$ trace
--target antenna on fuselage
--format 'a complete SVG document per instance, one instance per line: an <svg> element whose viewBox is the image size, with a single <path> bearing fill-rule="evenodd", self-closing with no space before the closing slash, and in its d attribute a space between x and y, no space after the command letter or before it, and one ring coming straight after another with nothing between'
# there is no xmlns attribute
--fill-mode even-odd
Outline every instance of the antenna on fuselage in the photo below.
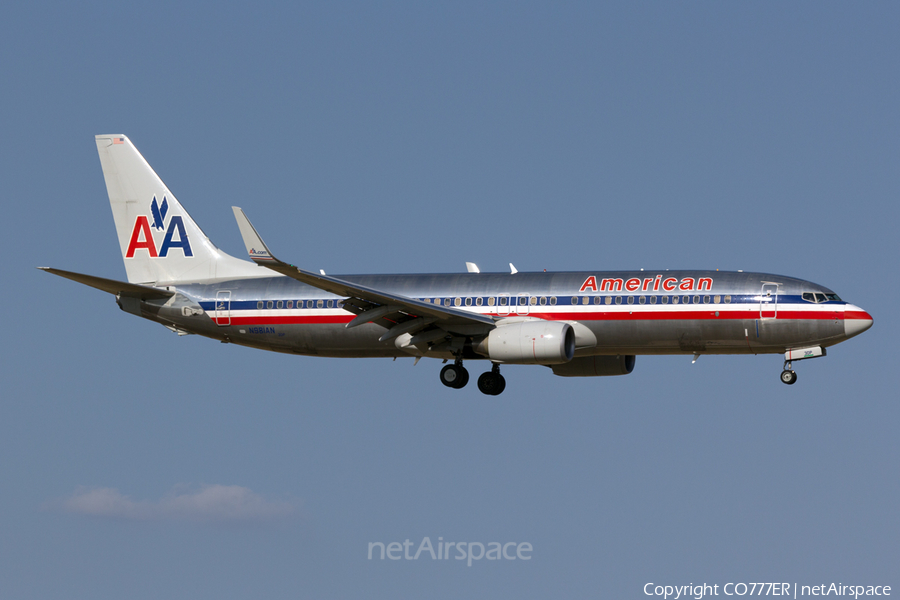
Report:
<svg viewBox="0 0 900 600"><path fill-rule="evenodd" d="M480 270L476 263L470 262L466 262L466 264L467 272L472 273L480 273Z"/></svg>
<svg viewBox="0 0 900 600"><path fill-rule="evenodd" d="M511 274L514 274L519 273L513 264L514 263L509 263L510 268L511 270Z"/></svg>

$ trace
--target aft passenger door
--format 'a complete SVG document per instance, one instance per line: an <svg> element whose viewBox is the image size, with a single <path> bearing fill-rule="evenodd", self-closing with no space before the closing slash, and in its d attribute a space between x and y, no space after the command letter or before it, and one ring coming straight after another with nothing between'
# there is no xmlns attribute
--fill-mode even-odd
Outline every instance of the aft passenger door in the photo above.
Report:
<svg viewBox="0 0 900 600"><path fill-rule="evenodd" d="M762 286L760 297L760 319L763 320L777 318L778 288L780 284L769 282L764 282Z"/></svg>
<svg viewBox="0 0 900 600"><path fill-rule="evenodd" d="M231 292L226 290L217 292L215 308L216 312L216 324L220 326L228 326L231 324L230 319L230 308Z"/></svg>

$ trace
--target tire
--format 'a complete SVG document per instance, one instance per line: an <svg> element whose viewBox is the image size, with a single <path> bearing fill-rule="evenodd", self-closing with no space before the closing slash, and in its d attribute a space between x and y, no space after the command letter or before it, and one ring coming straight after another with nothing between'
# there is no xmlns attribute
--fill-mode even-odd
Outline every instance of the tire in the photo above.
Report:
<svg viewBox="0 0 900 600"><path fill-rule="evenodd" d="M494 392L493 395L497 396L501 394L505 390L506 382L504 377L498 373L496 376L498 380L498 384L497 388Z"/></svg>
<svg viewBox="0 0 900 600"><path fill-rule="evenodd" d="M445 365L440 372L440 380L446 387L456 388L460 379L460 375L455 365Z"/></svg>
<svg viewBox="0 0 900 600"><path fill-rule="evenodd" d="M791 370L784 370L780 377L782 382L788 385L793 385L797 380L797 376L795 372Z"/></svg>
<svg viewBox="0 0 900 600"><path fill-rule="evenodd" d="M456 389L461 389L468 383L469 379L468 371L464 368L454 364L443 367L440 373L440 377L441 381L445 386Z"/></svg>
<svg viewBox="0 0 900 600"><path fill-rule="evenodd" d="M496 395L499 388L499 376L489 371L480 375L477 381L477 384L479 391L486 395Z"/></svg>
<svg viewBox="0 0 900 600"><path fill-rule="evenodd" d="M455 389L460 389L464 388L467 384L469 380L469 373L465 368L461 366L457 368L460 373L460 376L455 385Z"/></svg>

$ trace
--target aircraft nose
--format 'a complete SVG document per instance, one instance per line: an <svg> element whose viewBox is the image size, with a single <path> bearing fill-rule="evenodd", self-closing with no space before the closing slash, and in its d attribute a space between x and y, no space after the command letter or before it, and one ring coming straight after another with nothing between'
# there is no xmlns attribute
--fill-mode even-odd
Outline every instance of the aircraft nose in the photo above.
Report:
<svg viewBox="0 0 900 600"><path fill-rule="evenodd" d="M862 309L856 306L848 305L845 310L844 317L844 326L846 338L853 337L869 329L873 324L873 319L871 315Z"/></svg>

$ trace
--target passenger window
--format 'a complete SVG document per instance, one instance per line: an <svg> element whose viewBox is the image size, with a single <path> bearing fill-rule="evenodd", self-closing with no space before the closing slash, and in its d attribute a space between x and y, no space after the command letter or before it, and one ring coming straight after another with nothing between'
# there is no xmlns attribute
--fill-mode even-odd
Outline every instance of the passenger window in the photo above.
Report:
<svg viewBox="0 0 900 600"><path fill-rule="evenodd" d="M550 299L550 304L552 305L556 305L557 303L557 299L555 296L551 296Z"/></svg>
<svg viewBox="0 0 900 600"><path fill-rule="evenodd" d="M316 307L319 308L323 308L324 306L324 301L322 300L317 300L316 303Z"/></svg>
<svg viewBox="0 0 900 600"><path fill-rule="evenodd" d="M272 309L273 307L273 301L267 301L266 306L268 309Z"/></svg>
<svg viewBox="0 0 900 600"><path fill-rule="evenodd" d="M257 309L263 309L264 305L263 301L258 301L257 305Z"/></svg>
<svg viewBox="0 0 900 600"><path fill-rule="evenodd" d="M531 306L537 305L537 297L532 297L534 296L530 297L530 302L529 302Z"/></svg>
<svg viewBox="0 0 900 600"><path fill-rule="evenodd" d="M326 304L327 304L327 308L332 308L333 306L333 300L328 300Z"/></svg>
<svg viewBox="0 0 900 600"><path fill-rule="evenodd" d="M504 296L501 296L500 299L500 305L502 306L506 306L508 302L508 298Z"/></svg>
<svg viewBox="0 0 900 600"><path fill-rule="evenodd" d="M707 304L710 302L710 297L709 295L705 295L703 299L703 301L706 305Z"/></svg>
<svg viewBox="0 0 900 600"><path fill-rule="evenodd" d="M634 298L633 296L629 296L627 299L627 303L629 304L633 304L634 302Z"/></svg>
<svg viewBox="0 0 900 600"><path fill-rule="evenodd" d="M612 297L606 296L604 302L606 305L610 305L612 300Z"/></svg>
<svg viewBox="0 0 900 600"><path fill-rule="evenodd" d="M622 301L622 297L618 296L615 298L615 302L617 305L621 305Z"/></svg>
<svg viewBox="0 0 900 600"><path fill-rule="evenodd" d="M601 299L599 296L595 296L593 302L595 305L599 305L601 303Z"/></svg>
<svg viewBox="0 0 900 600"><path fill-rule="evenodd" d="M477 297L475 300L476 306L482 306L483 302L483 301L482 297Z"/></svg>
<svg viewBox="0 0 900 600"><path fill-rule="evenodd" d="M696 296L694 296L693 303L695 304L699 304L700 302L700 296L698 295Z"/></svg>
<svg viewBox="0 0 900 600"><path fill-rule="evenodd" d="M669 300L669 297L667 296L662 296L661 299L662 304L667 304Z"/></svg>
<svg viewBox="0 0 900 600"><path fill-rule="evenodd" d="M657 297L655 296L651 296L650 299L650 304L656 304L657 302Z"/></svg>
<svg viewBox="0 0 900 600"><path fill-rule="evenodd" d="M719 295L715 295L713 299L714 303L718 304L721 300L721 296Z"/></svg>
<svg viewBox="0 0 900 600"><path fill-rule="evenodd" d="M646 299L644 296L640 296L639 299L639 303L641 304L645 304Z"/></svg>
<svg viewBox="0 0 900 600"><path fill-rule="evenodd" d="M673 296L672 299L672 303L674 304L678 304L679 302L679 296Z"/></svg>
<svg viewBox="0 0 900 600"><path fill-rule="evenodd" d="M468 306L472 306L472 298L468 297L465 300L465 305Z"/></svg>
<svg viewBox="0 0 900 600"><path fill-rule="evenodd" d="M732 299L731 295L725 295L724 300L724 301L726 304L730 304Z"/></svg>
<svg viewBox="0 0 900 600"><path fill-rule="evenodd" d="M541 297L540 300L540 304L542 305L546 305L547 301L547 298L545 297Z"/></svg>
<svg viewBox="0 0 900 600"><path fill-rule="evenodd" d="M289 309L293 308L293 301L291 300L292 301L287 301L287 308Z"/></svg>
<svg viewBox="0 0 900 600"><path fill-rule="evenodd" d="M571 304L573 305L577 305L578 303L578 298L573 296L571 299Z"/></svg>
<svg viewBox="0 0 900 600"><path fill-rule="evenodd" d="M488 300L488 305L490 306L494 306L495 304L495 298L493 297L489 297Z"/></svg>

